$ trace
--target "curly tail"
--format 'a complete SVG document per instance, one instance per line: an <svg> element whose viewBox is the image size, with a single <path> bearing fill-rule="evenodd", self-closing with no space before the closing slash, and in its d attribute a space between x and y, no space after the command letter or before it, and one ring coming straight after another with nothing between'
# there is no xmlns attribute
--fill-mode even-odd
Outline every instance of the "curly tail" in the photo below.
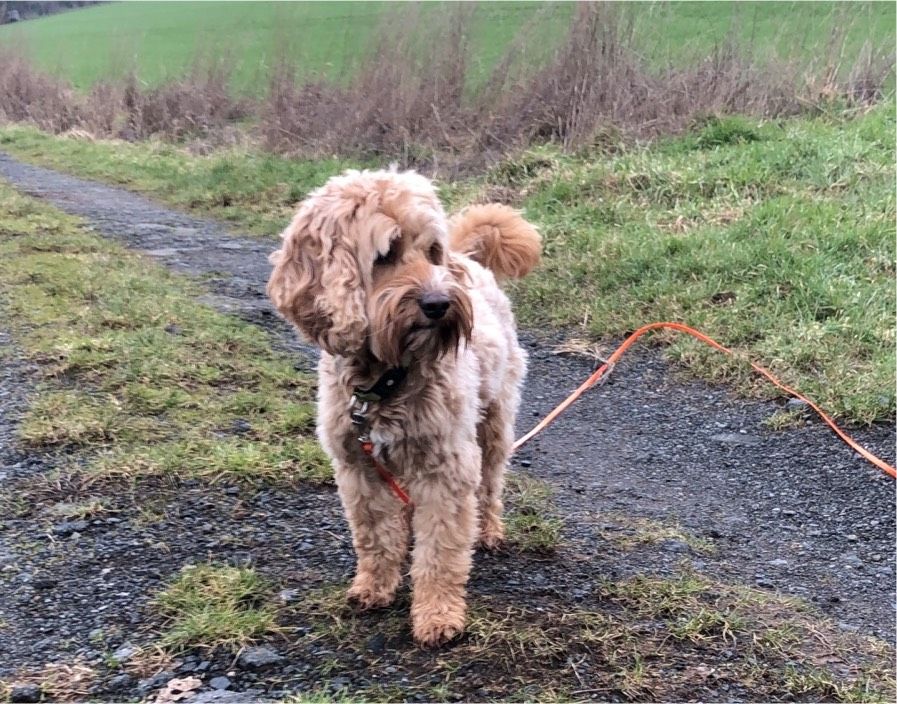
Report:
<svg viewBox="0 0 897 704"><path fill-rule="evenodd" d="M464 254L492 271L498 280L525 277L540 260L541 238L535 227L522 218L519 212L503 204L487 204L469 207L454 217L450 224L450 245L452 250Z"/></svg>

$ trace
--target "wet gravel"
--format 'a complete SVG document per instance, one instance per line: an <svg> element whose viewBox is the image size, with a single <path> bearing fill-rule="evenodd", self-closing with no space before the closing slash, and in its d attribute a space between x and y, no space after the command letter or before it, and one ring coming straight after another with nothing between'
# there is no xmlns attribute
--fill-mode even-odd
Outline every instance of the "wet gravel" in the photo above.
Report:
<svg viewBox="0 0 897 704"><path fill-rule="evenodd" d="M895 612L895 483L850 451L822 424L812 419L802 429L774 432L763 428L762 421L786 403L747 401L698 381L683 381L658 350L640 348L625 358L607 385L593 389L548 430L517 453L514 468L546 480L557 488L556 506L566 522L564 556L552 560L503 554L479 556L470 589L474 594L501 594L531 605L548 598L573 603L587 600L598 580L642 573L672 574L685 563L711 577L800 596L834 618L843 630L867 633L893 643ZM334 493L330 490L258 491L192 482L143 487L141 497L119 492L109 512L83 521L58 519L53 506L87 496L91 488L30 481L26 505L10 497L23 478L49 474L58 463L54 457L21 455L14 442L16 418L26 404L34 370L19 363L6 331L0 328L0 484L6 497L0 532L0 636L0 679L24 667L71 659L100 664L108 654L139 641L150 626L146 604L155 590L185 563L212 560L251 565L276 578L283 598L350 577L353 561L347 530ZM269 329L310 368L315 357L274 314L263 295L273 241L238 237L219 223L180 214L131 193L21 163L0 154L0 175L21 190L86 219L90 226L178 272L202 277L209 287L208 303ZM523 332L531 363L518 428L528 429L591 372L591 361L552 353L555 340ZM208 684L205 698L249 690L256 696L281 696L278 681L312 685L317 677L307 658L291 654L263 676L251 663L181 660L179 673L194 672ZM675 537L624 551L612 538L629 530L632 517L677 524L716 550L697 550ZM119 673L96 685L93 697L142 696L164 685ZM889 424L855 431L856 438L888 461L894 462L894 426ZM370 642L371 650L385 649L385 642Z"/></svg>

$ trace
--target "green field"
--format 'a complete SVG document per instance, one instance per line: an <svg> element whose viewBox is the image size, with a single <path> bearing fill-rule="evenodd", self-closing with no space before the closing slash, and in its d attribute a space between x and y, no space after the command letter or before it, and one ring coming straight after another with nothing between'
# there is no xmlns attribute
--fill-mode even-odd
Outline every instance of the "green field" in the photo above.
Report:
<svg viewBox="0 0 897 704"><path fill-rule="evenodd" d="M272 64L286 54L305 71L337 78L350 75L390 11L404 15L421 11L426 26L433 25L433 13L446 12L452 3L425 4L422 9L381 3L117 2L0 27L0 43L20 47L46 69L69 79L82 89L101 79L116 78L132 67L143 81L153 84L181 74L197 54L228 57L236 63L234 82L241 89L259 91ZM765 2L659 3L624 4L640 47L654 62L676 61L707 52L730 32L755 48L760 56L778 55L805 58L823 55L834 25L847 31L845 58L850 59L868 38L874 45L889 46L894 42L895 4L880 2L826 3ZM524 59L536 63L556 45L573 11L571 3L482 3L477 5L469 39L473 78L485 76L520 30L525 29ZM389 27L402 23L390 15Z"/></svg>
<svg viewBox="0 0 897 704"><path fill-rule="evenodd" d="M712 121L685 136L607 154L596 151L570 156L551 148L535 149L495 166L486 175L442 185L449 207L501 196L521 206L545 234L545 256L542 266L513 290L523 325L560 327L573 336L606 343L643 324L655 320L678 320L700 328L773 370L844 419L864 423L892 418L895 407L894 190L895 108L883 106L860 118L824 117L767 123L735 117ZM145 192L184 208L216 215L267 237L280 229L303 194L346 166L346 161L304 161L248 151L222 151L201 158L169 145L75 140L44 135L33 128L10 127L0 130L0 149L29 160ZM771 391L746 371L691 341L678 341L670 352L698 375L726 382L746 393Z"/></svg>

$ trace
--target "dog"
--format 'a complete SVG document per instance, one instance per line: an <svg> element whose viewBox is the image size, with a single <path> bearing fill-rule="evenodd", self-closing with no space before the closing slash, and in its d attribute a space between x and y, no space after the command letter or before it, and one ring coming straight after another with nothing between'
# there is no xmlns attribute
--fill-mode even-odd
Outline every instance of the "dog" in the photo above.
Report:
<svg viewBox="0 0 897 704"><path fill-rule="evenodd" d="M518 342L512 310L499 282L527 275L539 261L541 245L539 232L513 209L499 204L472 206L448 221L431 181L413 171L348 171L331 179L304 199L282 237L282 247L269 257L273 267L266 291L278 311L320 349L317 434L333 465L338 492L350 526L357 559L357 572L346 596L360 610L387 606L394 600L413 532L411 621L414 639L425 647L444 643L463 633L466 615L465 593L475 544L494 549L503 542L502 493L527 357ZM405 505L375 469L372 457L390 470L413 502Z"/></svg>

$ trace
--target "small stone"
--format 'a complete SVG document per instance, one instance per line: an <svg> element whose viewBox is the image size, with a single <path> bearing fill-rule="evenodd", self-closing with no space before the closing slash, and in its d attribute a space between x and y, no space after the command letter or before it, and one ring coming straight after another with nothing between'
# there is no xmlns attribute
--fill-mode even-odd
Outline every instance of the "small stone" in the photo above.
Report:
<svg viewBox="0 0 897 704"><path fill-rule="evenodd" d="M379 655L384 653L386 649L386 637L381 633L377 633L368 640L367 645L367 650L376 655Z"/></svg>
<svg viewBox="0 0 897 704"><path fill-rule="evenodd" d="M785 559L779 558L773 560L768 563L772 566L786 566L790 563Z"/></svg>
<svg viewBox="0 0 897 704"><path fill-rule="evenodd" d="M30 585L35 589L41 590L42 589L51 589L57 585L57 580L52 578L46 577L39 577L31 580Z"/></svg>
<svg viewBox="0 0 897 704"><path fill-rule="evenodd" d="M218 244L219 248L227 250L240 250L245 248L241 243L237 242L222 242Z"/></svg>
<svg viewBox="0 0 897 704"><path fill-rule="evenodd" d="M683 541L675 539L668 539L660 543L660 548L667 552L680 553L687 552L689 548L688 544Z"/></svg>
<svg viewBox="0 0 897 704"><path fill-rule="evenodd" d="M11 689L9 695L9 701L15 703L26 703L39 702L42 694L40 686L35 684L27 684L25 685L14 685Z"/></svg>
<svg viewBox="0 0 897 704"><path fill-rule="evenodd" d="M209 669L211 665L210 661L201 661L194 670L197 672L204 672Z"/></svg>
<svg viewBox="0 0 897 704"><path fill-rule="evenodd" d="M86 520L78 520L76 521L66 521L56 525L52 529L54 534L65 537L75 532L82 532L89 526Z"/></svg>
<svg viewBox="0 0 897 704"><path fill-rule="evenodd" d="M196 235L198 231L196 228L179 226L173 228L172 235L176 237L192 237Z"/></svg>
<svg viewBox="0 0 897 704"><path fill-rule="evenodd" d="M244 667L253 669L262 668L282 662L284 658L273 650L265 647L257 646L248 648L241 653L238 662Z"/></svg>
<svg viewBox="0 0 897 704"><path fill-rule="evenodd" d="M139 652L139 648L129 643L126 643L113 652L112 657L121 664L126 662Z"/></svg>
<svg viewBox="0 0 897 704"><path fill-rule="evenodd" d="M521 467L527 468L532 466L532 461L528 459L521 459L519 463Z"/></svg>
<svg viewBox="0 0 897 704"><path fill-rule="evenodd" d="M846 535L846 540L850 542L857 542L858 540L858 536L854 534L850 534Z"/></svg>
<svg viewBox="0 0 897 704"><path fill-rule="evenodd" d="M774 588L774 583L770 580L764 576L760 575L755 578L755 583L758 587L765 588Z"/></svg>
<svg viewBox="0 0 897 704"><path fill-rule="evenodd" d="M278 597L282 603L287 604L296 601L300 597L300 593L298 589L284 589L279 592Z"/></svg>
<svg viewBox="0 0 897 704"><path fill-rule="evenodd" d="M209 681L209 686L216 690L225 690L229 688L231 684L231 680L226 677L222 676L218 676L213 678Z"/></svg>
<svg viewBox="0 0 897 704"><path fill-rule="evenodd" d="M335 691L342 689L346 687L351 683L351 678L344 676L339 676L333 678L330 682L330 688Z"/></svg>
<svg viewBox="0 0 897 704"><path fill-rule="evenodd" d="M131 686L133 682L133 677L127 673L123 673L114 677L110 680L108 685L109 689L114 691L117 690L125 689Z"/></svg>
<svg viewBox="0 0 897 704"><path fill-rule="evenodd" d="M231 425L232 432L239 434L247 433L251 431L252 427L250 423L246 419L238 418L233 421Z"/></svg>
<svg viewBox="0 0 897 704"><path fill-rule="evenodd" d="M807 402L801 399L796 398L792 398L787 401L786 406L786 410L790 411L805 410L808 406Z"/></svg>
<svg viewBox="0 0 897 704"><path fill-rule="evenodd" d="M175 677L175 673L167 670L158 673L150 678L144 679L139 681L137 687L138 691L142 694L145 694L149 691L161 687Z"/></svg>
<svg viewBox="0 0 897 704"><path fill-rule="evenodd" d="M843 556L844 563L849 566L854 567L860 567L864 564L861 558L855 553L848 553Z"/></svg>

